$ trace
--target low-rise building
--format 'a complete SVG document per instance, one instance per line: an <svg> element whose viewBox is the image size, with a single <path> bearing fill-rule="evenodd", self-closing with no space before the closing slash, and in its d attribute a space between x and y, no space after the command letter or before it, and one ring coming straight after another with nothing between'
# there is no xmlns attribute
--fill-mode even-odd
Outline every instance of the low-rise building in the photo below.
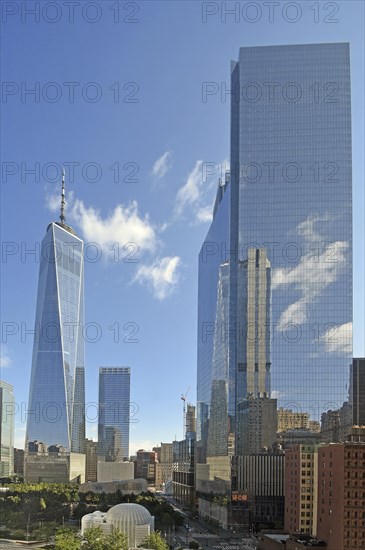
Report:
<svg viewBox="0 0 365 550"><path fill-rule="evenodd" d="M309 421L310 415L308 412L293 411L292 409L285 409L281 407L277 410L278 424L278 431L282 432L295 429L308 429L310 420Z"/></svg>
<svg viewBox="0 0 365 550"><path fill-rule="evenodd" d="M260 524L273 524L278 528L283 528L284 522L284 452L272 453L266 452L261 454L239 456L234 458L234 484L231 496L233 521L245 529L250 528L253 523Z"/></svg>
<svg viewBox="0 0 365 550"><path fill-rule="evenodd" d="M42 482L55 483L83 483L85 479L86 456L80 453L54 452L45 451L47 452L29 452L25 453L25 470L24 474L26 482L31 482L38 483Z"/></svg>
<svg viewBox="0 0 365 550"><path fill-rule="evenodd" d="M145 507L134 503L123 503L112 507L105 513L99 511L83 516L81 524L81 532L83 533L88 529L92 527L100 527L104 533L108 534L117 529L126 534L128 541L128 548L133 549L141 546L142 542L154 531L154 518Z"/></svg>
<svg viewBox="0 0 365 550"><path fill-rule="evenodd" d="M274 533L262 534L261 532L258 537L259 541L258 542L257 550L303 550L307 549L316 550L321 550L326 547L326 543L323 541L308 535L294 535Z"/></svg>
<svg viewBox="0 0 365 550"><path fill-rule="evenodd" d="M79 486L79 492L86 493L91 492L99 494L104 493L116 493L118 490L123 495L133 494L138 495L148 491L147 481L143 479L133 479L131 480L120 481L104 482L90 482L84 483Z"/></svg>
<svg viewBox="0 0 365 550"><path fill-rule="evenodd" d="M308 429L293 429L285 432L281 432L277 434L279 443L283 449L287 449L295 445L319 445L322 441L322 434L318 432L314 432Z"/></svg>
<svg viewBox="0 0 365 550"><path fill-rule="evenodd" d="M134 464L131 462L103 462L99 461L97 464L97 481L100 482L121 481L134 479Z"/></svg>

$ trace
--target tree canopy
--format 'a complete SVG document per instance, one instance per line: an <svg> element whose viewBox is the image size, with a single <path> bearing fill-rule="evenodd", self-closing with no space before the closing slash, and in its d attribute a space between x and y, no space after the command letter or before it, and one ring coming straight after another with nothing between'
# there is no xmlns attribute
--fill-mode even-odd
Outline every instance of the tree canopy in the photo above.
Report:
<svg viewBox="0 0 365 550"><path fill-rule="evenodd" d="M68 528L60 528L57 532L55 539L55 550L78 550L82 548L82 550L128 550L128 540L126 535L118 530L113 530L113 532L105 535L100 527L92 527L87 529L82 536L77 535L74 531Z"/></svg>
<svg viewBox="0 0 365 550"><path fill-rule="evenodd" d="M169 550L169 547L166 541L164 540L159 532L153 532L147 537L146 538L140 546L143 548L146 548L154 550Z"/></svg>

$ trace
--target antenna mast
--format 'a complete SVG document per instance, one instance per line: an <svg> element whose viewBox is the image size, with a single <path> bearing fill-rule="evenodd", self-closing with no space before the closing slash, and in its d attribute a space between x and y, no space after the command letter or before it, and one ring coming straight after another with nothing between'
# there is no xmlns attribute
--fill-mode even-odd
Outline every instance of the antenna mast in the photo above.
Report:
<svg viewBox="0 0 365 550"><path fill-rule="evenodd" d="M62 170L62 183L61 196L61 200L60 219L62 224L64 224L66 219L65 218L65 171L63 167Z"/></svg>

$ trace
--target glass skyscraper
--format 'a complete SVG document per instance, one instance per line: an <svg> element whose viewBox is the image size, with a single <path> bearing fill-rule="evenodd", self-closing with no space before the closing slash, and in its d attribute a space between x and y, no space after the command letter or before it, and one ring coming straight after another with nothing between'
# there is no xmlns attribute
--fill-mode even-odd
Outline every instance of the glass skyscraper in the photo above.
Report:
<svg viewBox="0 0 365 550"><path fill-rule="evenodd" d="M101 367L99 370L99 396L98 447L99 459L107 461L122 461L129 458L129 440L130 418L130 367Z"/></svg>
<svg viewBox="0 0 365 550"><path fill-rule="evenodd" d="M211 225L199 255L197 402L197 462L209 464L210 473L197 488L201 495L209 479L219 481L219 471L229 492L230 456L237 454L236 427L237 406L241 399L256 397L263 393L278 400L279 406L301 412L309 412L312 420L320 420L323 413L330 409L339 409L347 397L348 367L352 360L352 203L350 62L349 45L345 43L241 47L238 62L231 62L231 138L230 173L219 187ZM247 277L253 257L256 262L256 275L251 270L251 284ZM212 435L218 439L212 446ZM222 467L225 452L228 458Z"/></svg>
<svg viewBox="0 0 365 550"><path fill-rule="evenodd" d="M61 221L50 223L42 242L39 275L34 342L28 412L27 417L26 450L29 442L36 441L42 442L46 448L55 445L61 447L67 452L85 453L85 398L83 329L84 325L84 275L83 242L76 234L74 230L65 223L64 210L65 203L63 179L61 202Z"/></svg>
<svg viewBox="0 0 365 550"><path fill-rule="evenodd" d="M15 403L12 385L0 380L0 477L7 477L13 475L14 469L14 425Z"/></svg>

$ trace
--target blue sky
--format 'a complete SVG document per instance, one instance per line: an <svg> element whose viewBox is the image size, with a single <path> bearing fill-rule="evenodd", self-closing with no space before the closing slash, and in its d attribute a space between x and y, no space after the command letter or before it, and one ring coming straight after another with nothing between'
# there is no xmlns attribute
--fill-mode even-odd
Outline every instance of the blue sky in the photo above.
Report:
<svg viewBox="0 0 365 550"><path fill-rule="evenodd" d="M353 132L354 248L354 355L364 355L364 196L363 129L364 5L362 1L322 2L241 3L235 15L224 14L235 2L80 2L71 14L69 5L59 2L2 2L2 130L7 142L2 141L2 203L1 236L9 254L2 257L2 329L18 331L12 335L3 333L1 378L13 384L19 411L16 417L16 445L23 446L31 364L32 336L25 331L33 329L39 265L34 255L24 253L42 240L48 223L58 217L59 167L65 164L68 204L65 216L89 245L85 271L86 321L89 325L86 347L86 386L89 418L88 435L96 437L95 407L99 366L130 366L132 370L132 401L136 404L131 425L131 451L182 436L183 423L181 394L189 389L188 400L195 403L196 371L197 254L209 226L209 215L222 163L229 158L229 95L224 102L219 93L202 99L203 82L212 82L229 89L230 59L237 59L240 46L341 41L351 43ZM217 172L202 179L205 163L215 163ZM25 11L25 6L35 8L35 16Z"/></svg>

